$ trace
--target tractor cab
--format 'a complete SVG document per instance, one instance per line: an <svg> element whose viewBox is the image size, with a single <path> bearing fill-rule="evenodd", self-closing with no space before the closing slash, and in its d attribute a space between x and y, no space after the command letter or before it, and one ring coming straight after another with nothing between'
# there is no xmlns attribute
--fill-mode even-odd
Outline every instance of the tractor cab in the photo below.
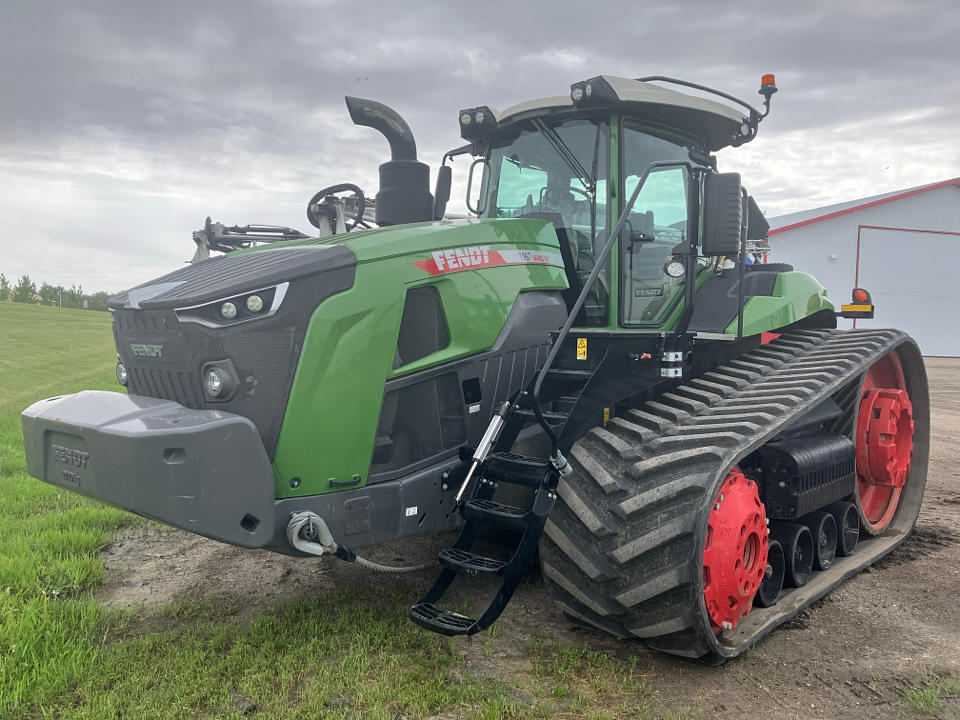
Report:
<svg viewBox="0 0 960 720"><path fill-rule="evenodd" d="M630 79L602 76L572 85L570 95L526 102L499 112L483 106L460 111L461 135L472 143L447 156L470 152L477 157L472 166L468 208L482 218L535 218L549 220L556 229L570 284L568 299L576 297L600 256L614 224L627 206L623 225L578 316L576 326L656 328L675 326L681 317L687 273L701 282L728 257L735 260L742 256L739 235L750 226L738 221L721 241L705 248L700 234L705 232L715 238L718 227L705 227L704 203L707 186L719 186L713 150L750 141L763 114L747 106L745 114L727 105L653 84L660 80L709 92L716 91L667 78ZM745 218L738 175L724 175L725 195L728 213ZM767 101L776 89L771 76L765 77L761 92ZM472 182L482 169L478 189ZM636 190L635 202L627 207Z"/></svg>

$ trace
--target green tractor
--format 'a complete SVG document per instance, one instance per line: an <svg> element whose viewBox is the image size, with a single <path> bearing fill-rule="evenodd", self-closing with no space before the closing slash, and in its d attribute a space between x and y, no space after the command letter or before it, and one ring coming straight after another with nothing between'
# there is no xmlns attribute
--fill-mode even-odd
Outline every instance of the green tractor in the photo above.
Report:
<svg viewBox="0 0 960 720"><path fill-rule="evenodd" d="M432 194L409 127L396 112L379 103L347 97L353 122L380 130L392 147L373 203L349 183L317 192L307 208L318 238L284 228L207 226L195 235L199 253L192 264L110 299L120 381L127 393L88 391L42 400L23 411L23 431L29 472L40 479L223 542L306 557L331 553L350 561L363 546L460 527L458 540L439 554L439 578L409 610L413 622L446 635L478 633L497 618L538 556L543 580L564 612L575 620L683 657L731 658L903 542L913 528L924 492L929 442L928 390L922 357L914 340L896 330L837 330L837 317L873 317L869 292L855 288L852 303L837 311L816 279L787 265L765 263L767 223L735 173L718 173L713 152L753 140L776 88L772 74L762 80L763 112L725 93L670 78L595 77L572 85L569 94L526 102L499 113L484 105L460 111L459 124L465 145L446 153ZM442 596L455 578L499 577L499 589L478 618L443 609ZM445 217L454 158L471 155L466 218ZM477 538L499 543L499 553L478 554Z"/></svg>

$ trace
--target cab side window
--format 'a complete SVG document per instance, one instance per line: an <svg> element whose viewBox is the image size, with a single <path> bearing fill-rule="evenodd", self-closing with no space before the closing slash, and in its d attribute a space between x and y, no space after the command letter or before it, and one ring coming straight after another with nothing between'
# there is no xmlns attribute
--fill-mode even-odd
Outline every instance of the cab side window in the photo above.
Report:
<svg viewBox="0 0 960 720"><path fill-rule="evenodd" d="M683 278L672 278L664 271L676 247L687 240L688 196L688 173L685 167L667 167L654 170L648 176L631 210L621 238L621 320L624 325L661 323L683 287ZM648 164L654 161L687 161L689 151L687 146L626 126L623 135L623 196L625 201L631 196Z"/></svg>

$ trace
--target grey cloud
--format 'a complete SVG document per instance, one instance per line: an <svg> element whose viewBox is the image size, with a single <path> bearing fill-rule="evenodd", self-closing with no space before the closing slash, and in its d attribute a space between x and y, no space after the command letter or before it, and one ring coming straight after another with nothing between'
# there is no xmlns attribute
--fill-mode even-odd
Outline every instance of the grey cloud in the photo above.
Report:
<svg viewBox="0 0 960 720"><path fill-rule="evenodd" d="M960 6L950 0L908 4L886 0L760 4L738 8L704 0L685 2L530 3L330 2L243 0L141 2L12 0L0 10L0 178L19 187L15 200L0 196L0 210L21 233L38 239L30 247L5 242L0 271L69 276L80 263L70 248L85 247L145 272L162 271L188 254L189 233L208 213L228 222L275 222L304 227L303 205L316 187L348 179L374 191L377 164L386 158L386 144L375 132L351 126L342 101L344 93L372 97L398 108L411 124L423 159L435 166L442 152L458 144L456 110L483 103L502 108L531 97L566 93L571 82L603 72L628 76L664 73L712 85L756 103L759 73L773 70L782 89L756 143L722 157L725 167L743 169L764 205L779 212L883 191L957 175L956 117L960 112L960 65L954 35L960 24Z"/></svg>

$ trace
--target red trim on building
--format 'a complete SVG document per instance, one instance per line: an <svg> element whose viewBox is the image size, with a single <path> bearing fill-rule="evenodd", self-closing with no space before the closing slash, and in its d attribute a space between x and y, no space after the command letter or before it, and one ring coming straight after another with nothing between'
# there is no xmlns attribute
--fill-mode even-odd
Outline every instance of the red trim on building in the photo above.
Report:
<svg viewBox="0 0 960 720"><path fill-rule="evenodd" d="M767 234L772 235L806 225L877 206L883 204L908 197L921 194L929 191L952 185L960 188L960 176L952 179L942 181L894 194L887 197L858 204L850 207L809 218L776 228L771 228Z"/></svg>

